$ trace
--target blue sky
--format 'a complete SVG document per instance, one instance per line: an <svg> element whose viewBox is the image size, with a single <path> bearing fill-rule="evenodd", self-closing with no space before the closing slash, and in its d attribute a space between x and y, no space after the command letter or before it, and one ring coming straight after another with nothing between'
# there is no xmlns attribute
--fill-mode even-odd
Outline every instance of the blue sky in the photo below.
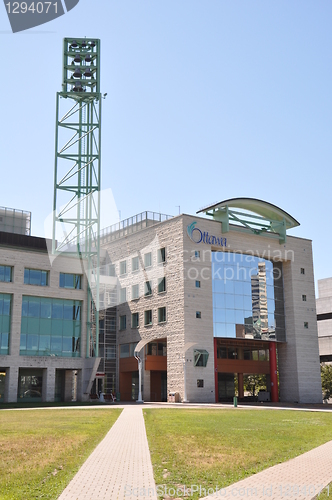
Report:
<svg viewBox="0 0 332 500"><path fill-rule="evenodd" d="M122 219L145 210L177 215L179 204L183 213L194 213L200 208L214 202L237 196L257 197L278 205L296 218L302 224L290 234L313 239L315 280L332 276L332 266L329 251L332 241L329 225L331 189L331 79L332 5L329 1L287 0L80 0L78 6L55 21L25 32L12 34L4 6L0 12L0 35L2 39L2 67L8 77L2 79L1 164L0 205L32 211L32 234L43 235L44 221L52 209L54 161L55 93L61 90L62 64L62 39L67 36L101 38L101 89L108 94L103 103L102 139L102 189L111 189Z"/></svg>

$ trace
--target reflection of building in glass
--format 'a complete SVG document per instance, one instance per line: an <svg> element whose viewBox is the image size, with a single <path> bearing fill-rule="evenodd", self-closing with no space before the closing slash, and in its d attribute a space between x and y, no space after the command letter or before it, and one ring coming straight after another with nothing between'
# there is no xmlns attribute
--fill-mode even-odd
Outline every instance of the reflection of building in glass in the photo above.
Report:
<svg viewBox="0 0 332 500"><path fill-rule="evenodd" d="M252 312L253 328L254 338L261 338L268 335L268 316L267 301L266 278L266 269L265 262L258 262L258 274L251 276L252 302Z"/></svg>

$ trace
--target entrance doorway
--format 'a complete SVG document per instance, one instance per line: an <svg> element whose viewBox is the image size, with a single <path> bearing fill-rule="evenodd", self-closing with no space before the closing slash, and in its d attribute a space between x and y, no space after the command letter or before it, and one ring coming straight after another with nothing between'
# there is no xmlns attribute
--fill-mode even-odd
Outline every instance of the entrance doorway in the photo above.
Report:
<svg viewBox="0 0 332 500"><path fill-rule="evenodd" d="M150 371L150 398L152 402L167 402L167 371Z"/></svg>

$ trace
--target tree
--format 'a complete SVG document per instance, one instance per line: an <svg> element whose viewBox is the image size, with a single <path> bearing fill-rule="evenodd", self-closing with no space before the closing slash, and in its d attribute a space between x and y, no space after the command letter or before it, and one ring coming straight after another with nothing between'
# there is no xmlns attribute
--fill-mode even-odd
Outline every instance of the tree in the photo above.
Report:
<svg viewBox="0 0 332 500"><path fill-rule="evenodd" d="M261 389L266 390L266 375L257 374L253 374L251 375L245 375L243 379L244 383L244 389L249 392L251 392L252 396L256 396L256 390L257 392Z"/></svg>
<svg viewBox="0 0 332 500"><path fill-rule="evenodd" d="M321 367L321 371L322 389L324 393L323 399L329 399L332 395L332 365L328 364L322 364Z"/></svg>

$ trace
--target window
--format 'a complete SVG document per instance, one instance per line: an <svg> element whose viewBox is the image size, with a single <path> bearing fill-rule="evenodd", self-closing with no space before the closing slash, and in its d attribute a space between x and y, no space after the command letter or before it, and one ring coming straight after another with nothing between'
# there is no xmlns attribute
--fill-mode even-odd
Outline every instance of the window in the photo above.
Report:
<svg viewBox="0 0 332 500"><path fill-rule="evenodd" d="M148 310L144 311L144 324L145 326L152 325L152 310Z"/></svg>
<svg viewBox="0 0 332 500"><path fill-rule="evenodd" d="M199 250L195 250L194 253L194 257L196 260L200 259L200 252Z"/></svg>
<svg viewBox="0 0 332 500"><path fill-rule="evenodd" d="M133 258L132 259L132 272L138 271L139 269L139 257L137 256Z"/></svg>
<svg viewBox="0 0 332 500"><path fill-rule="evenodd" d="M29 296L22 296L22 303L21 333L20 344L20 355L28 355L42 356L54 354L64 357L80 357L81 311L82 306L80 301L68 300Z"/></svg>
<svg viewBox="0 0 332 500"><path fill-rule="evenodd" d="M144 288L144 294L145 296L149 296L152 295L152 290L151 281L147 281L146 283L145 281Z"/></svg>
<svg viewBox="0 0 332 500"><path fill-rule="evenodd" d="M132 300L140 298L139 297L139 284L134 284L136 285L132 285L132 297L131 295Z"/></svg>
<svg viewBox="0 0 332 500"><path fill-rule="evenodd" d="M0 282L12 282L12 267L8 266L5 266L1 265L0 268Z"/></svg>
<svg viewBox="0 0 332 500"><path fill-rule="evenodd" d="M9 339L10 335L11 315L11 294L0 294L0 354L5 354L3 355L9 354Z"/></svg>
<svg viewBox="0 0 332 500"><path fill-rule="evenodd" d="M304 328L307 329L308 329L308 322L304 322Z"/></svg>
<svg viewBox="0 0 332 500"><path fill-rule="evenodd" d="M144 264L145 268L153 266L152 265L152 254L151 252L144 254Z"/></svg>
<svg viewBox="0 0 332 500"><path fill-rule="evenodd" d="M132 313L131 320L131 327L134 328L138 328L139 326L139 314L137 311L136 313Z"/></svg>
<svg viewBox="0 0 332 500"><path fill-rule="evenodd" d="M196 288L200 288L201 286L201 282L198 280L195 281L195 286Z"/></svg>
<svg viewBox="0 0 332 500"><path fill-rule="evenodd" d="M199 388L203 388L204 386L204 380L202 379L197 379L197 387Z"/></svg>
<svg viewBox="0 0 332 500"><path fill-rule="evenodd" d="M24 284L36 285L41 286L48 286L48 271L29 269L25 268L27 269L24 269Z"/></svg>
<svg viewBox="0 0 332 500"><path fill-rule="evenodd" d="M76 274L60 273L59 280L59 286L62 288L77 289L81 289L81 275Z"/></svg>
<svg viewBox="0 0 332 500"><path fill-rule="evenodd" d="M301 268L301 274L304 275L305 275L305 268Z"/></svg>
<svg viewBox="0 0 332 500"><path fill-rule="evenodd" d="M115 265L113 264L109 264L108 267L108 276L110 276L114 277L116 275L115 270Z"/></svg>
<svg viewBox="0 0 332 500"><path fill-rule="evenodd" d="M126 288L124 287L122 288L120 288L119 299L119 303L123 303L126 302Z"/></svg>
<svg viewBox="0 0 332 500"><path fill-rule="evenodd" d="M119 320L119 330L122 331L120 330L125 330L126 328L126 315L121 315L119 318L120 322Z"/></svg>
<svg viewBox="0 0 332 500"><path fill-rule="evenodd" d="M125 260L120 262L120 275L122 275L126 274L127 270L126 260L125 262Z"/></svg>
<svg viewBox="0 0 332 500"><path fill-rule="evenodd" d="M105 358L108 359L115 359L116 357L116 346L114 345L110 345L112 346L106 346L105 349Z"/></svg>
<svg viewBox="0 0 332 500"><path fill-rule="evenodd" d="M157 261L158 263L162 263L166 261L166 251L165 246L164 248L160 248L157 253Z"/></svg>
<svg viewBox="0 0 332 500"><path fill-rule="evenodd" d="M196 311L196 317L197 319L201 319L201 311Z"/></svg>
<svg viewBox="0 0 332 500"><path fill-rule="evenodd" d="M124 345L120 345L120 358L125 358L129 357L130 353L130 344L122 344Z"/></svg>
<svg viewBox="0 0 332 500"><path fill-rule="evenodd" d="M147 353L148 355L157 356L167 356L167 342L165 341L160 341L158 342L150 342L147 346Z"/></svg>
<svg viewBox="0 0 332 500"><path fill-rule="evenodd" d="M306 301L307 300L306 295L302 295L302 301Z"/></svg>
<svg viewBox="0 0 332 500"><path fill-rule="evenodd" d="M194 366L205 367L207 366L207 362L208 360L209 354L206 350L202 349L194 349Z"/></svg>
<svg viewBox="0 0 332 500"><path fill-rule="evenodd" d="M166 279L165 277L158 279L158 293L161 293L166 291Z"/></svg>
<svg viewBox="0 0 332 500"><path fill-rule="evenodd" d="M166 307L160 307L162 308L158 308L158 323L166 322Z"/></svg>

